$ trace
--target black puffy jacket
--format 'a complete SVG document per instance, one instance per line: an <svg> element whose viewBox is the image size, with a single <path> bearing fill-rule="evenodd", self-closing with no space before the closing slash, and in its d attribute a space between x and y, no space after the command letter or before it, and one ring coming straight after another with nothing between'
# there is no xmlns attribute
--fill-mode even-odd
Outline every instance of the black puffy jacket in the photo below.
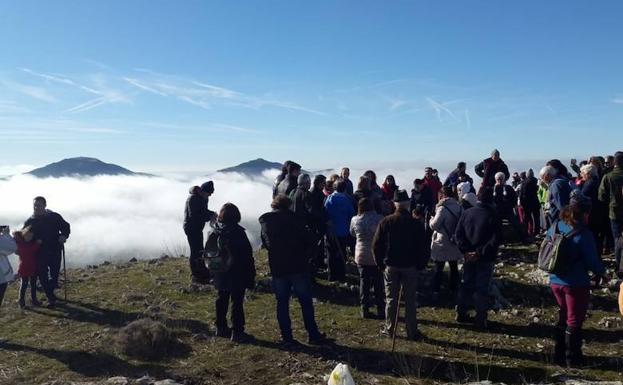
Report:
<svg viewBox="0 0 623 385"><path fill-rule="evenodd" d="M206 222L208 222L216 217L216 213L208 209L208 199L204 198L200 195L200 189L198 186L194 186L189 191L190 195L187 199L184 212L185 214L183 227L185 232L199 232L203 231Z"/></svg>

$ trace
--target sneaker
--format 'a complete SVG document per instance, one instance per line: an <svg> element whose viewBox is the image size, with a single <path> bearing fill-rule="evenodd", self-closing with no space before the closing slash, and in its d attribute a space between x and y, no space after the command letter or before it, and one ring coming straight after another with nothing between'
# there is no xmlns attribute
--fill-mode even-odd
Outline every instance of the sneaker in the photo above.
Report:
<svg viewBox="0 0 623 385"><path fill-rule="evenodd" d="M310 336L308 339L308 343L311 345L324 345L329 343L333 341L327 337L325 333L319 333L318 335L314 336Z"/></svg>
<svg viewBox="0 0 623 385"><path fill-rule="evenodd" d="M251 342L255 339L254 336L244 332L233 332L231 336L231 341L233 342L242 344Z"/></svg>

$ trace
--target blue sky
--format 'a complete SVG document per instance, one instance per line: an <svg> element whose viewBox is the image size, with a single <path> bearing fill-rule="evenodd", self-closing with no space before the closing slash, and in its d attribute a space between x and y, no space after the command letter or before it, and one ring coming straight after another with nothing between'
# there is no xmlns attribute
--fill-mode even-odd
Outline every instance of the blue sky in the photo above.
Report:
<svg viewBox="0 0 623 385"><path fill-rule="evenodd" d="M312 168L383 163L482 159L496 146L506 159L579 158L623 149L623 53L621 49L623 1L338 1L57 1L0 1L0 132L6 144L0 154L0 164L45 164L65 157L87 155L141 170L211 170L259 157L279 161L292 158Z"/></svg>

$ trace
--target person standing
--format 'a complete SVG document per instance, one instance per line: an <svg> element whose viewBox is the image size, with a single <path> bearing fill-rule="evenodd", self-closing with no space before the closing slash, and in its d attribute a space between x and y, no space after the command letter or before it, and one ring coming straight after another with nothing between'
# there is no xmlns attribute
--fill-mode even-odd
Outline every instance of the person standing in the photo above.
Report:
<svg viewBox="0 0 623 385"><path fill-rule="evenodd" d="M48 306L53 307L57 300L53 290L59 287L58 283L62 258L62 252L64 245L70 234L70 224L59 214L47 209L47 203L44 197L39 196L33 199L33 214L24 224L23 228L31 227L35 241L40 242L40 246L37 256L37 269L39 279L48 299Z"/></svg>
<svg viewBox="0 0 623 385"><path fill-rule="evenodd" d="M464 182L468 182L473 185L473 180L466 172L466 162L460 162L457 164L457 168L450 173L445 180L443 185L452 187L456 190L459 183Z"/></svg>
<svg viewBox="0 0 623 385"><path fill-rule="evenodd" d="M347 254L346 248L350 243L350 232L349 228L352 217L355 215L352 198L345 194L346 184L339 178L336 183L336 190L325 200L325 208L329 222L329 227L327 232L329 252L328 259L328 272L330 281L345 281L346 277L345 265Z"/></svg>
<svg viewBox="0 0 623 385"><path fill-rule="evenodd" d="M520 190L519 202L523 210L523 224L530 236L537 236L540 232L540 204L538 194L539 186L538 181L534 176L534 170L529 169L524 180L522 182Z"/></svg>
<svg viewBox="0 0 623 385"><path fill-rule="evenodd" d="M422 180L424 185L428 187L431 193L433 201L433 204L437 204L438 200L438 194L442 187L442 183L440 181L438 177L434 172L434 169L431 167L425 167L425 174Z"/></svg>
<svg viewBox="0 0 623 385"><path fill-rule="evenodd" d="M501 223L497 215L494 205L493 188L485 187L480 194L480 201L476 206L464 211L459 220L456 228L455 237L458 247L465 256L465 261L463 265L463 275L457 299L456 318L458 322L464 323L473 321L468 314L469 305L474 302L477 316L473 320L477 328L487 329L487 315L489 308L489 288L494 268L494 263L498 252L501 229Z"/></svg>
<svg viewBox="0 0 623 385"><path fill-rule="evenodd" d="M428 259L424 229L418 221L414 219L409 211L410 203L409 196L405 190L397 190L394 199L395 209L394 213L384 218L380 223L375 234L372 245L377 266L384 272L386 303L386 316L385 325L381 332L384 336L391 336L395 333L396 323L396 314L398 310L398 298L401 291L405 304L405 320L408 340L417 340L422 337L417 324L417 291L418 271L424 268Z"/></svg>
<svg viewBox="0 0 623 385"><path fill-rule="evenodd" d="M448 287L451 292L456 292L459 283L458 262L463 258L463 254L459 249L454 240L454 236L457 224L463 210L457 201L454 197L452 186L448 185L443 187L440 193L440 200L436 208L435 215L430 221L430 226L433 231L431 249L431 258L435 263L435 274L432 285L433 297L438 298L441 287L445 265L448 263L450 271L449 283Z"/></svg>
<svg viewBox="0 0 623 385"><path fill-rule="evenodd" d="M327 224L327 220L326 213L324 209L324 202L326 198L323 191L325 186L326 178L324 175L316 175L313 181L313 185L310 191L310 214L313 225L311 229L314 235L316 240L312 249L312 258L313 272L316 273L318 269L326 267L325 260L325 239Z"/></svg>
<svg viewBox="0 0 623 385"><path fill-rule="evenodd" d="M310 344L321 344L327 342L326 336L319 331L315 319L312 295L312 283L311 279L308 252L313 245L313 236L300 220L290 209L291 201L286 195L278 194L271 204L272 211L264 214L259 219L262 245L268 252L268 262L272 278L272 283L277 303L277 318L281 334L281 343L285 346L291 346L297 343L293 336L289 311L289 302L292 290L297 297L301 308L304 325L308 335Z"/></svg>
<svg viewBox="0 0 623 385"><path fill-rule="evenodd" d="M613 164L613 169L603 177L599 188L598 197L600 201L609 206L609 215L612 233L614 240L616 263L616 268L619 272L623 271L623 266L621 266L621 251L623 224L623 152L618 152L614 155Z"/></svg>
<svg viewBox="0 0 623 385"><path fill-rule="evenodd" d="M202 284L209 284L210 274L206 267L203 259L204 237L203 232L206 222L215 222L217 217L216 213L208 209L209 198L214 192L214 185L212 181L208 181L199 186L193 186L189 192L189 196L186 201L184 214L185 216L183 226L189 245L190 251L190 256L189 260L192 282Z"/></svg>
<svg viewBox="0 0 623 385"><path fill-rule="evenodd" d="M385 319L385 298L383 290L383 279L381 271L376 264L372 250L372 242L377 228L383 217L375 211L374 204L370 198L362 198L358 203L358 215L352 218L350 225L350 233L356 239L355 252L355 261L358 267L360 282L360 298L361 314L362 318L372 318L369 309L371 306L370 295L370 289L373 288L377 310L377 315L379 319Z"/></svg>
<svg viewBox="0 0 623 385"><path fill-rule="evenodd" d="M562 176L558 169L551 165L547 165L541 169L540 173L539 173L541 180L547 184L548 190L546 208L548 220L550 224L551 224L558 220L560 211L565 206L569 203L569 198L571 191L569 180L564 175L564 170Z"/></svg>
<svg viewBox="0 0 623 385"><path fill-rule="evenodd" d="M346 184L346 189L345 193L350 196L353 196L354 191L354 187L352 181L349 179L350 175L350 169L347 167L342 167L340 176L342 179Z"/></svg>
<svg viewBox="0 0 623 385"><path fill-rule="evenodd" d="M232 342L243 343L251 341L253 337L245 332L244 298L246 289L253 289L255 285L255 270L253 254L253 250L244 228L239 225L241 218L240 210L233 203L226 203L220 210L214 232L208 240L212 239L226 247L226 252L230 259L230 266L226 271L214 272L214 285L218 292L215 305L216 311L216 335L220 337L230 337ZM231 300L231 316L232 328L228 328L227 319L228 308Z"/></svg>
<svg viewBox="0 0 623 385"><path fill-rule="evenodd" d="M551 289L559 308L559 318L554 337L555 343L554 359L556 363L570 367L577 367L583 364L582 343L582 327L588 308L590 296L590 284L589 271L595 274L598 283L605 274L605 269L600 260L593 235L587 227L591 208L590 199L575 191L572 195L569 205L563 208L560 214L560 220L554 223L559 233L569 236L566 249L566 259L569 263L566 270L550 275L549 280ZM552 236L554 232L553 227L548 230L548 236Z"/></svg>
<svg viewBox="0 0 623 385"><path fill-rule="evenodd" d="M483 190L486 187L493 187L495 184L495 173L502 172L505 176L506 181L510 176L508 167L505 163L500 157L500 152L495 148L491 153L491 157L484 160L475 166L475 171L478 176L482 178L481 186L479 192Z"/></svg>
<svg viewBox="0 0 623 385"><path fill-rule="evenodd" d="M283 194L289 196L292 191L295 190L298 184L298 177L301 173L301 167L298 163L294 162L290 162L287 166L287 174L283 180L279 184L277 188L277 194Z"/></svg>
<svg viewBox="0 0 623 385"><path fill-rule="evenodd" d="M9 282L13 280L14 274L9 261L8 256L14 253L17 249L16 242L10 234L10 229L8 227L0 227L0 307L2 304L5 293Z"/></svg>

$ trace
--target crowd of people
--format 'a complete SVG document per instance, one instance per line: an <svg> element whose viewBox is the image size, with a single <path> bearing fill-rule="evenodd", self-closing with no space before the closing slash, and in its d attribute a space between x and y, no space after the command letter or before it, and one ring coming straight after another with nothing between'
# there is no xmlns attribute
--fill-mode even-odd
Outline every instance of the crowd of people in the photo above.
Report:
<svg viewBox="0 0 623 385"><path fill-rule="evenodd" d="M375 171L369 170L353 182L348 168L341 169L340 174L311 176L302 172L299 163L286 161L273 186L272 211L260 216L262 247L267 250L282 344L294 344L289 313L289 300L293 291L299 301L310 343L325 343L327 339L315 322L312 294L314 278L324 274L329 281L346 282L347 263L353 261L359 273L360 317L385 320L381 335L395 336L399 302L404 302L407 339L419 340L422 336L417 323L418 281L422 270L432 267L431 300L438 301L443 287L455 302L456 321L487 330L490 301L489 290L500 246L509 242L531 243L560 233L569 235L570 256L566 270L550 274L550 286L560 312L555 335L555 361L562 365L577 366L582 364L582 326L587 312L591 285L607 278L601 256L614 250L619 272L623 218L623 152L604 158L596 156L579 163L572 159L573 176L557 158L546 163L536 176L533 169L511 175L499 152L494 149L489 157L475 166L474 171L482 180L477 189L464 161L442 181L435 169L426 166L423 176L414 180L410 193L398 186L393 175L387 175L379 186ZM249 249L245 246L239 260L234 256L231 270L225 274L230 282L244 282L236 287L218 285L217 333L239 341L253 338L244 332L242 298L245 289L252 287L253 265ZM222 210L218 215L207 209L207 201L215 186L208 183L193 189L187 203L187 223L197 223L197 235L210 220L214 227L237 225L226 223ZM224 322L227 298L232 298L232 332ZM200 242L193 243L189 234L192 256L201 256ZM195 258L190 258L194 279L201 281L205 278L195 274ZM247 268L235 269L237 259ZM236 242L249 243L241 235Z"/></svg>
<svg viewBox="0 0 623 385"><path fill-rule="evenodd" d="M532 169L512 174L496 149L489 157L475 166L474 171L482 180L478 190L463 161L442 181L435 169L426 166L423 176L414 180L410 193L398 186L393 175L387 175L379 186L375 171L367 170L353 184L348 167L330 176L305 174L297 162L287 161L274 183L271 210L259 217L262 247L267 250L281 340L284 345L298 344L293 336L289 308L290 298L294 293L300 305L309 344L324 344L331 340L318 329L314 314L313 291L315 277L325 275L329 281L346 282L348 262L355 263L359 274L360 317L385 320L381 335L395 337L398 307L404 302L407 339L417 340L422 337L417 320L417 294L422 270L431 268L430 301L438 301L442 293L454 299L457 322L471 324L486 331L490 301L489 290L500 246L511 241L530 243L562 233L568 238L566 269L550 273L550 288L560 311L555 336L555 361L561 365L578 366L582 364L582 329L589 303L591 286L607 278L602 255L615 251L616 272L621 271L623 216L623 151L606 158L595 156L583 162L571 161L572 175L560 160L552 159L540 169L537 177ZM190 269L193 282L197 284L213 283L216 288L216 335L242 343L254 339L245 330L244 300L246 290L255 288L255 263L252 248L244 228L240 227L241 213L233 203L227 203L217 213L208 209L209 198L215 191L214 183L210 181L190 189L185 208L184 230L190 247ZM39 196L33 200L33 214L19 231L0 230L0 257L16 252L20 258L18 274L21 279L18 304L26 307L25 296L30 286L32 306L41 306L36 293L38 280L47 298L48 306L55 306L63 245L70 234L70 226L60 215L47 209L45 198ZM3 270L0 279L0 304L9 279ZM204 228L209 222L212 231L204 244ZM231 324L226 320L231 303Z"/></svg>

